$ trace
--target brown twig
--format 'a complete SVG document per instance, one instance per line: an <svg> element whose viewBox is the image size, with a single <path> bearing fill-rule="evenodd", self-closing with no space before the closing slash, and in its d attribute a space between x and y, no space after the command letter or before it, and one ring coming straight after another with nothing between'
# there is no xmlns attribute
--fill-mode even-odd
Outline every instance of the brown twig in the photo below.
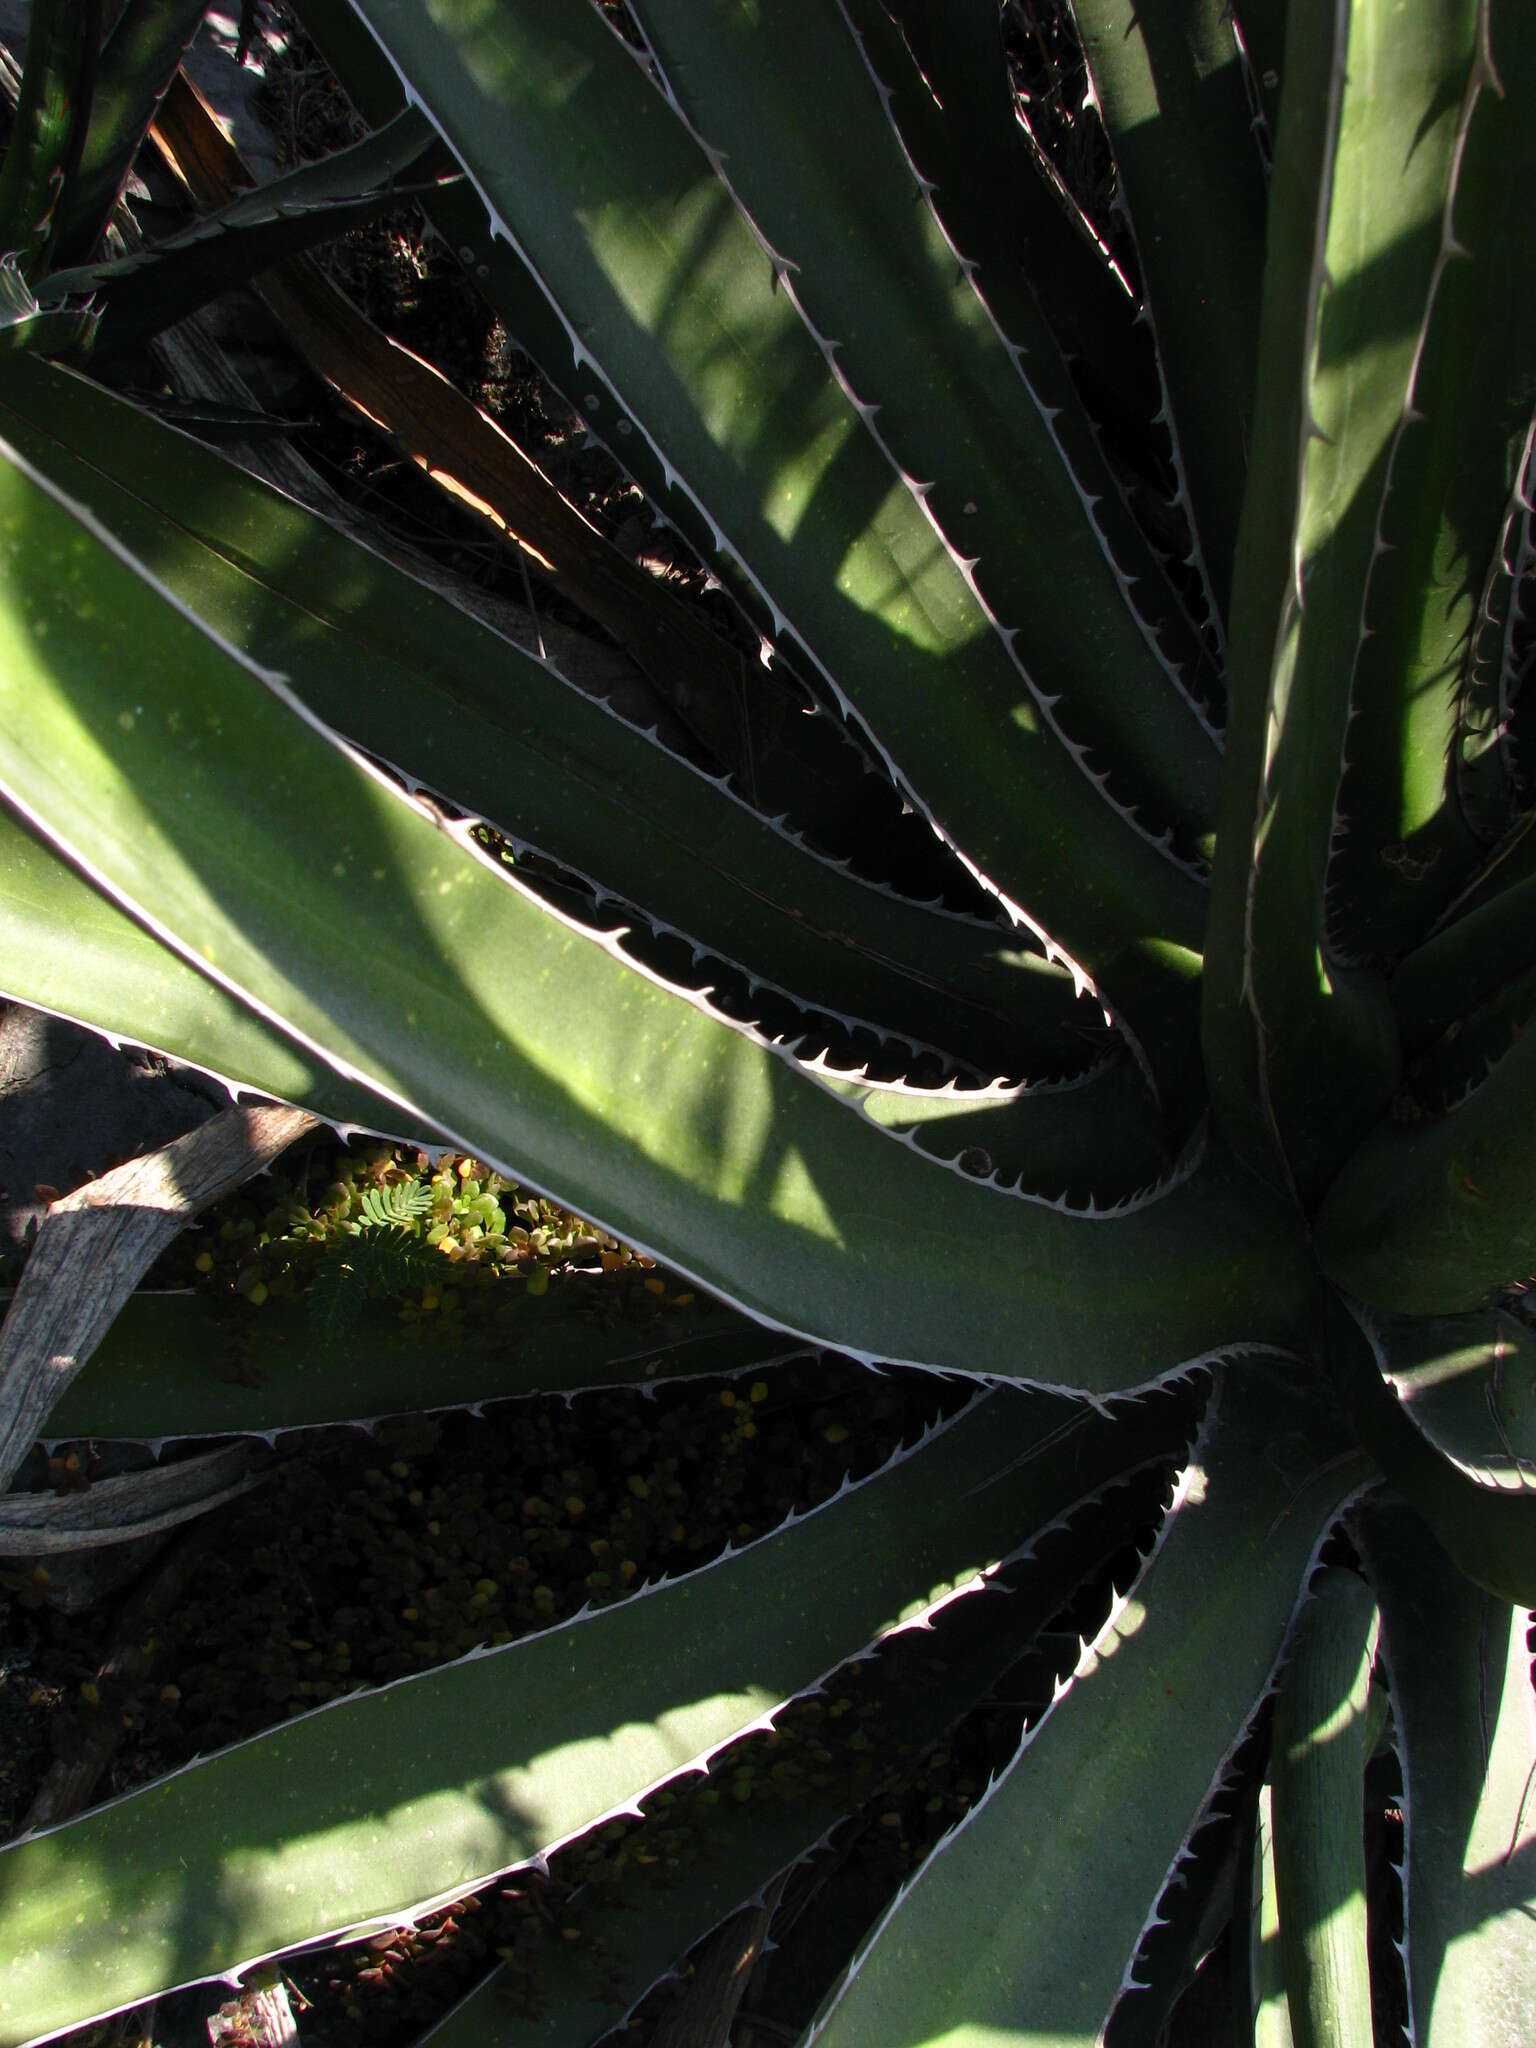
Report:
<svg viewBox="0 0 1536 2048"><path fill-rule="evenodd" d="M317 1121L302 1110L283 1108L232 1108L165 1147L126 1163L53 1204L45 1217L0 1333L0 1489L7 1487L55 1404L89 1358L146 1270L199 1210L254 1176Z"/></svg>
<svg viewBox="0 0 1536 2048"><path fill-rule="evenodd" d="M265 1475L250 1472L251 1447L243 1441L209 1453L99 1481L82 1491L11 1493L0 1497L0 1558L79 1554L82 1549L119 1544L163 1533L245 1493Z"/></svg>

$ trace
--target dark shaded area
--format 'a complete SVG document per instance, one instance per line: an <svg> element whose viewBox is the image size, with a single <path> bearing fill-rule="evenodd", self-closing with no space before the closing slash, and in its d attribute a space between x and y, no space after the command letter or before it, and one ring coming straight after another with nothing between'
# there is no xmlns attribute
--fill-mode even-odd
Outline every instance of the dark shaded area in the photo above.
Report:
<svg viewBox="0 0 1536 2048"><path fill-rule="evenodd" d="M15 1266L53 1195L66 1193L113 1167L186 1134L228 1102L218 1084L136 1049L117 1049L83 1028L14 1003L0 1007L0 1269Z"/></svg>

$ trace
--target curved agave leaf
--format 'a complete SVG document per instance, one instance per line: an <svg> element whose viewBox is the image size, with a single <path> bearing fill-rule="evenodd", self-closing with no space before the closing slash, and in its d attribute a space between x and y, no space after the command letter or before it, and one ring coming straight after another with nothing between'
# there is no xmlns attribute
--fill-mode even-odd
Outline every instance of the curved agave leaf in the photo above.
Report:
<svg viewBox="0 0 1536 2048"><path fill-rule="evenodd" d="M1525 2039L1536 1990L1536 1947L1530 1922L1536 1895L1536 1709L1532 1694L1529 1610L1509 1607L1468 1585L1408 1509L1387 1495L1375 1494L1352 1517L1382 1609L1382 1654L1390 1680L1404 1782L1406 1955L1413 2038L1425 2048L1514 2048Z"/></svg>
<svg viewBox="0 0 1536 2048"><path fill-rule="evenodd" d="M1416 1059L1405 1076L1405 1099L1426 1118L1451 1114L1485 1083L1536 1015L1536 969L1535 965L1520 973L1450 1026L1443 1036Z"/></svg>
<svg viewBox="0 0 1536 2048"><path fill-rule="evenodd" d="M716 572L759 631L777 631L775 616L735 558L718 554L719 530L693 500L677 489L672 465L636 424L592 366L579 333L566 325L513 245L490 232L478 198L450 187L430 198L429 215L507 326L622 466L646 490L658 518L675 526ZM1110 373L1106 353L1120 364L1113 337L1129 344L1130 303L1089 244L1066 223L1056 197L1032 165L1022 165L1023 191L1036 187L1029 242L1051 251L1044 265L1053 281L1089 285L1079 327L1068 317L1062 330L1101 366L1095 401L1121 400L1138 389L1144 362ZM1204 703L1220 699L1220 684L1125 510L1110 496L1093 508L1129 584L1128 598ZM308 24L369 118L386 121L401 104L397 74L351 9L326 2L310 8ZM996 190L989 188L983 205L966 213L962 243L982 255L987 297L1011 331L1013 299L1032 288L1012 276L1016 247L1000 230ZM855 3L858 30L882 78L916 77L907 54L883 9ZM1079 400L1064 381L1047 402L1076 414ZM940 191L947 224L956 181L944 174ZM1069 418L1058 415L1057 435L1081 442ZM932 156L924 150L918 168L931 177ZM1044 360L1036 357L1030 371L1038 385ZM904 116L898 121L909 149L912 135ZM1074 310L1053 299L1052 314ZM919 80L918 105L929 96Z"/></svg>
<svg viewBox="0 0 1536 2048"><path fill-rule="evenodd" d="M875 436L916 490L930 523L976 589L1019 661L992 716L1006 721L1023 692L1074 751L1081 746L1107 787L1155 833L1168 824L1188 851L1213 828L1219 756L1212 738L1142 632L1123 592L1133 572L1162 576L1148 549L1132 565L1116 562L1093 519L1097 502L1116 497L1110 472L1090 439L1070 467L1056 417L1071 397L1043 319L1027 296L1028 325L1006 336L974 282L971 252L954 249L890 121L863 51L834 21L816 35L790 0L746 8L732 0L636 0L635 11L674 99L782 269L781 280Z"/></svg>
<svg viewBox="0 0 1536 2048"><path fill-rule="evenodd" d="M1246 1360L1226 1369L1157 1547L1127 1599L1080 1661L1078 1671L1003 1776L929 1859L879 1926L806 2037L829 2048L901 2048L932 2040L963 2048L1026 2040L1035 2048L1070 2048L1099 2038L1169 1871L1270 1679L1312 1555L1342 1501L1361 1481L1363 1461L1344 1456L1297 1361L1288 1386L1281 1369Z"/></svg>
<svg viewBox="0 0 1536 2048"><path fill-rule="evenodd" d="M936 7L923 0L900 8L900 30L880 0L841 0L908 156L950 241L967 258L967 274L1011 348L1022 346L1030 386L1047 417L1062 462L1093 498L1085 510L1120 584L1120 597L1187 696L1215 716L1225 693L1210 653L1170 583L1161 551L1150 543L1130 505L1162 498L1164 486L1136 470L1110 483L1094 423L1113 439L1117 463L1142 446L1159 403L1155 357L1140 335L1130 290L1084 221L1069 219L1060 189L1025 136L1013 101L1002 38L1003 16L985 0ZM922 71L908 45L916 40Z"/></svg>
<svg viewBox="0 0 1536 2048"><path fill-rule="evenodd" d="M1247 2010L1251 2015L1252 2048L1295 2048L1284 1971L1275 1862L1271 1787L1260 1788L1253 1846L1252 1917L1247 1976L1238 2013L1237 2042L1248 2048L1242 2015Z"/></svg>
<svg viewBox="0 0 1536 2048"><path fill-rule="evenodd" d="M517 1297L505 1317L467 1328L424 1363L422 1333L384 1309L365 1310L357 1325L339 1337L318 1338L301 1305L269 1301L259 1309L191 1294L139 1294L125 1304L82 1374L49 1413L49 1438L114 1437L161 1441L233 1433L269 1436L294 1428L363 1421L406 1411L459 1407L532 1394L565 1394L618 1385L648 1387L669 1379L740 1372L787 1356L786 1340L712 1304L667 1312L649 1329L604 1320L601 1288L574 1279L539 1299Z"/></svg>
<svg viewBox="0 0 1536 2048"><path fill-rule="evenodd" d="M1124 1443L1099 1417L1081 1416L1081 1462L1030 1457L1068 1411L1061 1400L1006 1392L984 1398L873 1477L716 1565L524 1640L316 1711L55 1829L0 1850L0 1918L7 1946L0 1969L0 2041L6 2048L325 1934L387 1926L548 1851L707 1757L880 1634L921 1614L994 1563L1111 1469Z"/></svg>
<svg viewBox="0 0 1536 2048"><path fill-rule="evenodd" d="M64 354L76 348L88 349L94 337L99 316L94 306L72 308L40 305L11 253L0 256L0 350L7 354L25 352L43 356Z"/></svg>
<svg viewBox="0 0 1536 2048"><path fill-rule="evenodd" d="M1536 1336L1511 1313L1491 1309L1479 1315L1449 1318L1389 1318L1379 1321L1376 1333L1387 1374L1419 1428L1444 1454L1487 1482L1508 1485L1536 1481Z"/></svg>
<svg viewBox="0 0 1536 2048"><path fill-rule="evenodd" d="M1357 1321L1355 1313L1335 1300L1328 1305L1329 1361L1345 1407L1364 1444L1399 1491L1411 1502L1464 1573L1501 1599L1536 1602L1536 1490L1517 1469L1513 1482L1485 1481L1434 1445L1382 1377L1374 1333Z"/></svg>
<svg viewBox="0 0 1536 2048"><path fill-rule="evenodd" d="M400 1107L343 1078L178 955L114 905L0 804L0 990L7 996L201 1068L222 1081L304 1107L337 1127L431 1141L430 1125L402 1117Z"/></svg>
<svg viewBox="0 0 1536 2048"><path fill-rule="evenodd" d="M1079 1080L1059 1087L978 1090L889 1088L826 1076L826 1085L857 1103L868 1120L907 1139L919 1151L952 1164L968 1175L1081 1208L1091 1199L1100 1206L1129 1201L1161 1181L1170 1170L1161 1117L1143 1077L1128 1057L1110 1061Z"/></svg>
<svg viewBox="0 0 1536 2048"><path fill-rule="evenodd" d="M1307 441L1305 396L1319 292L1318 218L1336 142L1343 66L1344 17L1330 0L1289 0L1286 68L1292 111L1279 139L1268 216L1250 489L1246 497L1234 575L1228 672L1227 759L1205 950L1202 1032L1213 1103L1233 1145L1256 1172L1282 1176L1279 1139L1264 1088L1265 1041L1252 974L1249 908L1269 741L1268 694L1278 618L1295 575L1293 513Z"/></svg>
<svg viewBox="0 0 1536 2048"><path fill-rule="evenodd" d="M1255 128L1260 130L1261 150L1267 163L1272 159L1274 134L1277 127L1283 77L1287 0L1243 0L1236 17L1251 77L1255 103Z"/></svg>
<svg viewBox="0 0 1536 2048"><path fill-rule="evenodd" d="M1379 977L1340 958L1326 924L1327 867L1340 827L1340 769L1394 464L1417 403L1419 365L1454 241L1452 221L1469 121L1491 83L1475 0L1433 0L1410 39L1388 5L1292 2L1286 63L1299 92L1281 123L1271 203L1253 466L1233 591L1231 759L1214 890L1206 1033L1218 1102L1258 1158L1266 1122L1305 1207L1318 1200L1341 1159L1385 1109L1400 1061L1393 1020Z"/></svg>
<svg viewBox="0 0 1536 2048"><path fill-rule="evenodd" d="M1392 995L1406 1047L1419 1051L1536 965L1536 876L1525 876L1470 907L1408 955L1393 977Z"/></svg>
<svg viewBox="0 0 1536 2048"><path fill-rule="evenodd" d="M764 1891L778 1873L813 1848L844 1814L845 1802L825 1790L789 1805L748 1812L722 1803L690 1823L690 1854L683 1869L658 1886L654 1872L644 1868L582 1915L583 1945L576 1953L561 1953L549 1942L540 1950L538 1972L539 2013L531 2019L526 1995L505 1964L487 1976L414 2044L414 2048L517 2048L534 2038L545 2048L588 2048L625 2019L631 2009L695 1943ZM588 1944L601 1939L601 1970L595 1968Z"/></svg>
<svg viewBox="0 0 1536 2048"><path fill-rule="evenodd" d="M955 242L980 267L983 294L989 302L1016 277L1038 296L1063 355L1086 366L1095 414L1146 424L1158 406L1151 355L1137 344L1134 302L1103 248L1062 203L1062 195L1035 148L1026 139L1016 110L1003 36L1003 16L986 0L906 0L890 11L878 0L840 0L875 73L889 94L891 115L920 174L935 187L934 201ZM1138 588L1132 600L1143 609L1148 593Z"/></svg>
<svg viewBox="0 0 1536 2048"><path fill-rule="evenodd" d="M1502 656L1488 648L1485 570L1501 549L1504 501L1525 460L1530 420L1529 364L1536 348L1536 226L1520 195L1536 174L1536 139L1520 111L1536 91L1536 43L1519 7L1469 9L1485 42L1480 88L1463 112L1457 174L1445 202L1434 292L1414 368L1411 406L1394 435L1356 665L1342 810L1348 821L1330 863L1330 930L1340 952L1390 956L1413 942L1457 895L1486 846L1507 828L1516 806L1502 759ZM1406 255L1382 248L1382 268L1402 267Z"/></svg>
<svg viewBox="0 0 1536 2048"><path fill-rule="evenodd" d="M688 1951L742 1906L758 1898L780 1872L814 1847L842 1816L846 1803L824 1790L789 1804L748 1811L722 1803L689 1820L690 1852L684 1868L661 1885L644 1866L595 1904L583 1901L581 1949L569 1954L546 1942L538 1957L538 2016L530 2017L527 1995L505 1964L491 1973L415 2043L413 2048L514 2048L535 2039L545 2048L588 2048L625 2020L631 2009ZM601 1967L595 1967L589 1945L601 1940Z"/></svg>
<svg viewBox="0 0 1536 2048"><path fill-rule="evenodd" d="M1250 112L1230 10L1221 0L1201 0L1173 12L1135 7L1130 0L1073 0L1093 84L1110 138L1120 183L1116 201L1132 220L1166 390L1167 424L1215 614L1228 617L1233 557L1244 493L1257 356L1265 203L1261 163L1249 140Z"/></svg>
<svg viewBox="0 0 1536 2048"><path fill-rule="evenodd" d="M26 60L10 140L0 174L0 254L14 256L28 270L53 230L59 199L71 164L78 156L90 103L96 44L100 26L99 5L75 0L36 0L28 14Z"/></svg>
<svg viewBox="0 0 1536 2048"><path fill-rule="evenodd" d="M78 165L62 196L55 229L56 245L65 262L82 262L100 237L142 142L157 103L177 69L208 7L202 0L127 0L101 51ZM99 7L70 6L67 0L63 12L90 15L93 52L100 19Z"/></svg>
<svg viewBox="0 0 1536 2048"><path fill-rule="evenodd" d="M821 1342L952 1368L1122 1388L1162 1376L1224 1341L1284 1341L1305 1316L1312 1281L1301 1246L1260 1190L1242 1188L1218 1156L1166 1198L1119 1218L1083 1220L972 1185L878 1132L776 1053L716 1021L568 925L302 715L285 689L208 636L36 478L12 462L0 480L0 516L11 565L6 595L0 788L155 932L335 1066L481 1157L645 1246L712 1289ZM1030 1352L1019 1355L1015 1273L1032 1267ZM1122 1286L1093 1291L1108 1229Z"/></svg>
<svg viewBox="0 0 1536 2048"><path fill-rule="evenodd" d="M741 1902L761 1892L780 1870L820 1849L855 1801L864 1809L911 1757L937 1741L988 1691L1004 1680L1040 1627L1117 1542L1133 1539L1140 1488L1124 1489L1124 1511L1099 1524L1103 1493L1083 1502L1086 1545L1078 1539L1078 1507L1031 1542L1026 1560L943 1607L925 1630L907 1632L881 1645L864 1676L881 1702L882 1754L861 1778L839 1770L831 1785L798 1784L779 1799L686 1806L686 1823L694 1844L686 1868L659 1885L654 1867L634 1863L584 1900L582 1950L546 1943L539 1960L540 2014L535 2024L541 2048L584 2048L621 2023L641 1997ZM507 2002L508 1970L497 1970L423 2037L420 2048L514 2048L529 2038L530 2020ZM601 1983L592 1968L590 1951L603 1936Z"/></svg>
<svg viewBox="0 0 1536 2048"><path fill-rule="evenodd" d="M1140 1942L1121 1998L1104 2033L1105 2048L1153 2048L1184 2028L1190 2008L1182 2003L1207 1970L1234 1910L1234 1887L1240 1867L1237 1856L1249 1850L1247 1834L1231 1809L1243 1803L1245 1768L1234 1758L1231 1783L1211 1803L1206 1816L1192 1832L1170 1872ZM1197 2005L1205 2000L1213 1979L1192 1992Z"/></svg>
<svg viewBox="0 0 1536 2048"><path fill-rule="evenodd" d="M1536 417L1534 413L1518 454L1495 549L1487 571L1466 664L1455 768L1455 791L1471 828L1489 839L1528 824L1528 813L1519 812L1520 773L1515 742L1516 717L1522 694L1523 647L1529 630L1529 575L1536 552Z"/></svg>
<svg viewBox="0 0 1536 2048"><path fill-rule="evenodd" d="M1329 2048L1372 2038L1371 1991L1367 1953L1362 1778L1370 1747L1367 1699L1380 1621L1372 1591L1353 1573L1333 1569L1320 1577L1297 1621L1292 1647L1279 1685L1273 1732L1272 1807L1276 1891L1292 2036L1297 2048Z"/></svg>
<svg viewBox="0 0 1536 2048"><path fill-rule="evenodd" d="M1070 352L1094 362L1094 403L1148 417L1156 405L1155 382L1133 336L1131 300L1087 235L1067 222L1055 190L1034 162L1023 164L1005 196L993 183L975 194L956 239L980 259L989 303L1012 306L1014 292L1051 289L1051 326ZM597 438L645 491L658 518L678 529L702 559L710 560L733 597L760 631L774 630L773 614L739 565L715 552L720 535L694 501L676 489L672 467L593 371L579 335L565 325L514 246L490 232L480 200L460 187L447 187L430 196L428 216L512 332ZM885 9L866 0L845 0L878 76L895 90L897 124L923 175L938 182L940 208L948 225L962 180L950 175L951 143L930 147L935 131L921 118L933 103ZM403 104L400 80L387 57L351 8L322 1L308 8L306 22L366 117L381 124ZM1149 608L1152 585L1161 581L1158 563L1149 560L1133 577L1131 600L1178 667L1199 672L1194 686L1201 701L1219 701L1222 687L1175 603ZM1033 255L1028 284L1012 279L1019 246L1004 227L998 201L1016 196L1027 224L1023 244ZM1094 510L1123 566L1141 544L1116 507L1107 499ZM1050 400L1078 404L1069 387ZM974 10L985 32L986 5Z"/></svg>
<svg viewBox="0 0 1536 2048"><path fill-rule="evenodd" d="M440 126L490 207L494 234L512 239L564 320L596 383L618 395L718 532L720 548L751 569L776 617L876 736L918 804L994 885L1094 979L1129 1022L1177 1099L1188 1093L1191 1010L1204 891L1109 808L1023 689L1011 656L905 482L882 453L777 282L777 271L701 151L597 12L545 0L435 10L367 0L368 24ZM936 745L935 694L946 704L944 744Z"/></svg>
<svg viewBox="0 0 1536 2048"><path fill-rule="evenodd" d="M1528 1021L1487 1079L1449 1113L1425 1123L1380 1126L1349 1158L1329 1192L1317 1219L1316 1246L1320 1265L1335 1284L1377 1308L1411 1314L1441 1315L1477 1308L1497 1288L1536 1272L1536 1157L1529 1143L1536 1095L1536 1025Z"/></svg>
<svg viewBox="0 0 1536 2048"><path fill-rule="evenodd" d="M1508 890L1516 889L1536 875L1536 812L1524 812L1514 823L1490 852L1464 892L1446 912L1441 924L1426 941L1426 945L1434 943L1442 927L1447 931L1463 917L1470 917L1496 902Z"/></svg>
<svg viewBox="0 0 1536 2048"><path fill-rule="evenodd" d="M750 812L738 799L433 592L401 581L399 571L195 442L69 374L27 364L0 379L0 419L23 451L63 488L80 497L192 612L258 662L281 670L317 716L457 806L486 817L519 844L530 844L729 962L751 931L753 976L835 1016L942 1043L990 1071L1068 1072L1083 1059L1081 1033L1099 1021L1065 974L1013 942L1005 929L907 902L863 881Z"/></svg>

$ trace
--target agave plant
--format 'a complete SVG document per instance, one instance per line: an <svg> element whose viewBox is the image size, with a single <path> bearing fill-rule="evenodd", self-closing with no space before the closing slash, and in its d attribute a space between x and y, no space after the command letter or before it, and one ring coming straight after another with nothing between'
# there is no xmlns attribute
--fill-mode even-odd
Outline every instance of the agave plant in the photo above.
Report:
<svg viewBox="0 0 1536 2048"><path fill-rule="evenodd" d="M1016 1755L866 1934L805 2038L829 2044L1080 2042L1163 2017L1144 1985L1158 1940L1197 1960L1214 1912L1241 1930L1237 2039L1369 2040L1360 1779L1378 1737L1395 1744L1404 1778L1406 2001L1419 2040L1522 2039L1536 1999L1536 1748L1527 1633L1536 1587L1536 1349L1520 1297L1536 1266L1536 923L1529 674L1536 467L1536 21L1519 0L1072 1L1114 168L1114 215L1091 234L1015 103L997 0L628 0L306 0L303 19L376 129L425 120L463 177L432 191L432 216L504 320L759 627L765 668L713 706L714 753L683 759L396 567L94 382L23 349L3 366L3 978L7 991L336 1122L470 1151L648 1250L762 1329L891 1370L965 1376L975 1400L861 1484L714 1565L539 1634L312 1714L0 1854L0 2039L19 2043L318 1939L377 1930L546 1853L701 1763L900 1623L923 1619L1169 1443L1159 1387L1198 1382L1204 1410L1151 1556ZM79 138L39 37L0 199L52 347L103 350L117 289L84 235L130 160ZM103 1356L70 1389L69 1429L160 1436L290 1425L283 1378L191 1411L172 1325L127 1424ZM807 1845L723 1820L709 1882L648 1901L633 1943L655 1966ZM1257 1816L1225 1903L1196 1840L1242 1750ZM837 858L842 763L879 771L890 843ZM1261 1800L1249 1735L1278 1688ZM442 2031L494 2039L491 1993ZM352 1374L331 1418L376 1411ZM577 2001L559 2039L601 2033Z"/></svg>

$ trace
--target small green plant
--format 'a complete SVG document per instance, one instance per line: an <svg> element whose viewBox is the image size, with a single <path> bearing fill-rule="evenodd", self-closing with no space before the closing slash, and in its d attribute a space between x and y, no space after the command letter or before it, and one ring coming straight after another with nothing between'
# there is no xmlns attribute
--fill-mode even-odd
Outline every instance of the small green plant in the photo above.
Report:
<svg viewBox="0 0 1536 2048"><path fill-rule="evenodd" d="M415 1228L421 1219L434 1211L432 1191L415 1182L395 1182L362 1191L356 1222L349 1227L357 1235L344 1237L331 1246L313 1278L308 1297L309 1324L318 1336L339 1336L354 1327L369 1296L400 1294L435 1279L431 1257L424 1251Z"/></svg>
<svg viewBox="0 0 1536 2048"><path fill-rule="evenodd" d="M486 1310L509 1306L508 1296L493 1293L500 1282L535 1300L547 1293L551 1278L583 1270L622 1283L653 1273L655 1265L546 1199L525 1192L471 1158L444 1154L435 1162L418 1149L377 1145L323 1161L307 1158L301 1186L269 1180L264 1214L243 1197L224 1206L195 1236L182 1239L151 1276L150 1287L188 1284L218 1300L232 1293L253 1307L303 1296L311 1330L318 1336L341 1337L355 1329L369 1299L389 1298L402 1322L415 1322L436 1312L451 1323L472 1303ZM329 1172L332 1176L313 1209L304 1198ZM692 1295L673 1287L671 1301L689 1307ZM654 1278L649 1285L664 1302L667 1284Z"/></svg>
<svg viewBox="0 0 1536 2048"><path fill-rule="evenodd" d="M395 1183L380 1189L369 1189L363 1194L359 1221L363 1227L407 1229L417 1220L433 1210L433 1201L430 1191L414 1185Z"/></svg>

